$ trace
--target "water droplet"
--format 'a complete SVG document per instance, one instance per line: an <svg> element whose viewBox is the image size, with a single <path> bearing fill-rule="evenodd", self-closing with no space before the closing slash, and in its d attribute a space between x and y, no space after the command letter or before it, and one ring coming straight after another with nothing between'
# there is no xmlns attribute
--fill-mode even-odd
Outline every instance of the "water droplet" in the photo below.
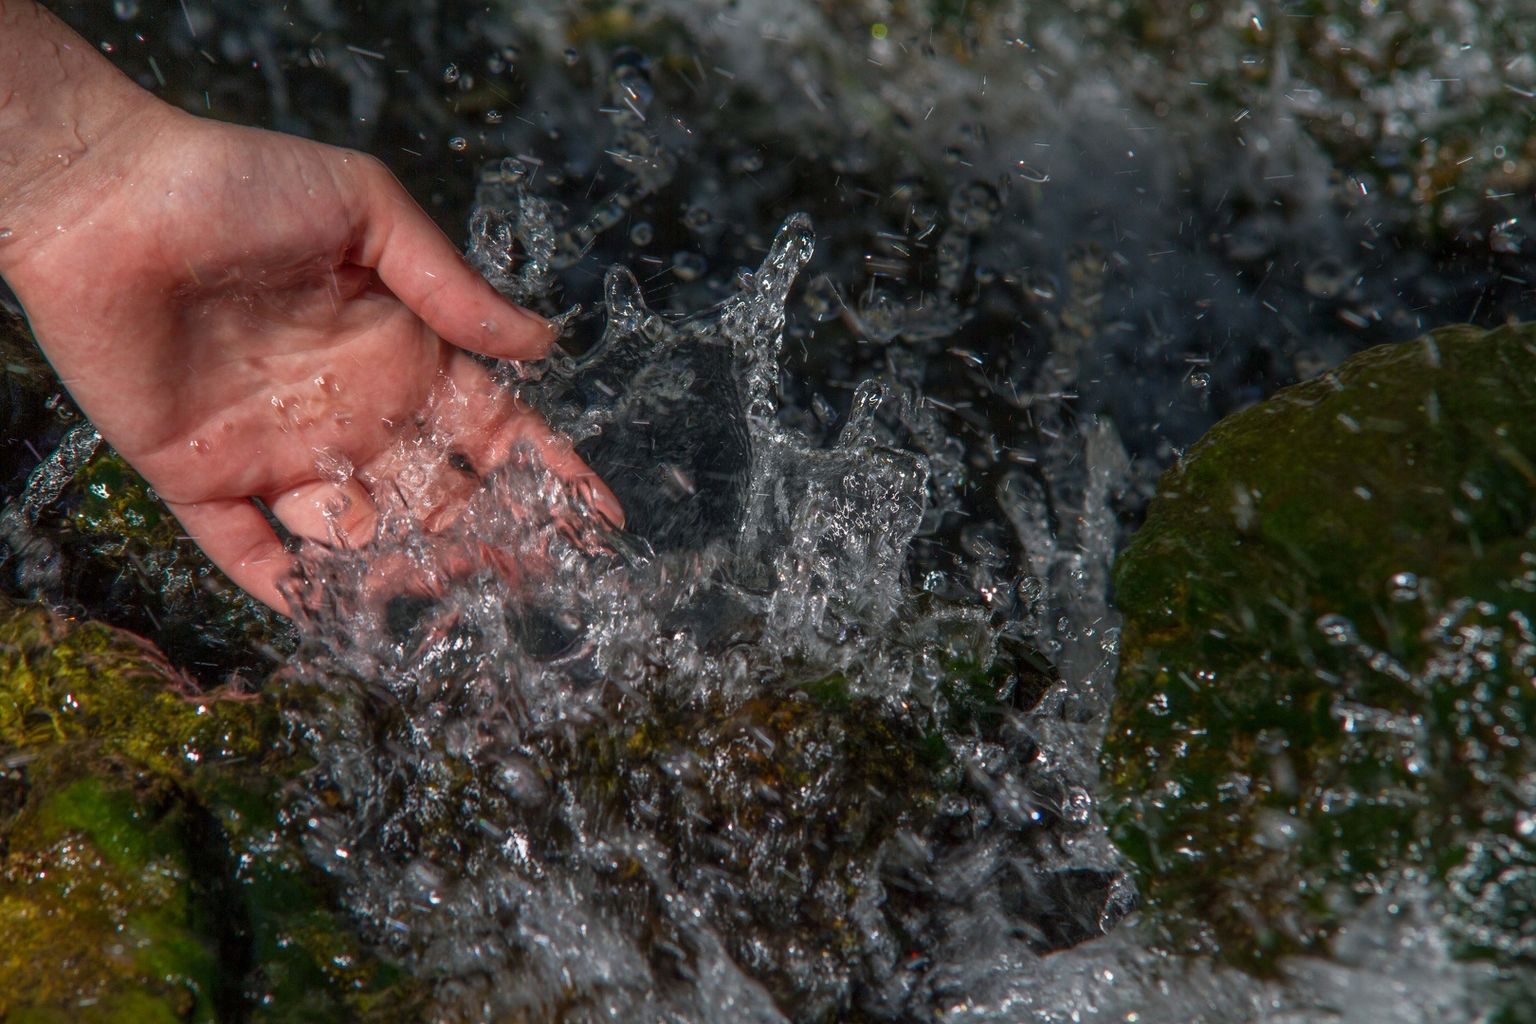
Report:
<svg viewBox="0 0 1536 1024"><path fill-rule="evenodd" d="M469 146L468 140L464 137L460 136L454 136L448 140L449 148L455 152L465 152Z"/></svg>
<svg viewBox="0 0 1536 1024"><path fill-rule="evenodd" d="M1348 287L1354 271L1333 257L1323 257L1310 264L1303 275L1303 286L1310 295L1319 298L1332 298L1341 294Z"/></svg>
<svg viewBox="0 0 1536 1024"><path fill-rule="evenodd" d="M1357 638L1353 623L1345 616L1338 614L1327 614L1317 620L1316 625L1329 642L1337 646L1343 646L1355 643Z"/></svg>
<svg viewBox="0 0 1536 1024"><path fill-rule="evenodd" d="M992 226L1001 205L997 191L984 182L971 182L957 189L950 199L949 216L952 224L965 231L975 233L986 231Z"/></svg>
<svg viewBox="0 0 1536 1024"><path fill-rule="evenodd" d="M677 278L685 282L695 281L705 273L708 267L707 262L703 256L697 253L685 251L674 253L672 271Z"/></svg>
<svg viewBox="0 0 1536 1024"><path fill-rule="evenodd" d="M0 228L0 241L10 238L14 233L12 229L7 227Z"/></svg>
<svg viewBox="0 0 1536 1024"><path fill-rule="evenodd" d="M193 438L189 443L189 448L199 455L207 455L211 450L211 446L208 441L200 438Z"/></svg>
<svg viewBox="0 0 1536 1024"><path fill-rule="evenodd" d="M1414 601L1419 595L1419 579L1414 573L1405 571L1394 574L1390 580L1390 592L1392 600L1401 602Z"/></svg>
<svg viewBox="0 0 1536 1024"><path fill-rule="evenodd" d="M631 243L637 246L644 246L650 244L654 237L654 230L651 224L645 221L635 222L631 228L629 237Z"/></svg>
<svg viewBox="0 0 1536 1024"><path fill-rule="evenodd" d="M343 453L328 449L317 449L314 454L314 466L316 474L319 478L339 486L351 479L354 474L354 466L351 460Z"/></svg>
<svg viewBox="0 0 1536 1024"><path fill-rule="evenodd" d="M828 275L822 274L813 279L806 287L802 300L813 318L819 322L824 322L833 318L839 314L842 308L842 302L836 285Z"/></svg>
<svg viewBox="0 0 1536 1024"><path fill-rule="evenodd" d="M1212 381L1212 377L1208 372L1202 371L1197 371L1190 374L1188 378L1188 382L1189 386L1197 391L1202 391L1209 387Z"/></svg>
<svg viewBox="0 0 1536 1024"><path fill-rule="evenodd" d="M504 115L499 110L491 109L486 112L484 116L485 122L490 125L498 125L502 123L504 119Z"/></svg>
<svg viewBox="0 0 1536 1024"><path fill-rule="evenodd" d="M441 75L443 82L449 84L455 83L459 80L461 72L457 65L453 63L449 63L443 69Z"/></svg>
<svg viewBox="0 0 1536 1024"><path fill-rule="evenodd" d="M740 174L751 174L760 171L764 165L762 153L755 151L736 155L731 158L728 165L731 173Z"/></svg>
<svg viewBox="0 0 1536 1024"><path fill-rule="evenodd" d="M1520 252L1521 240L1518 224L1518 218L1511 218L1494 225L1489 231L1489 246L1496 253L1507 255L1514 255Z"/></svg>

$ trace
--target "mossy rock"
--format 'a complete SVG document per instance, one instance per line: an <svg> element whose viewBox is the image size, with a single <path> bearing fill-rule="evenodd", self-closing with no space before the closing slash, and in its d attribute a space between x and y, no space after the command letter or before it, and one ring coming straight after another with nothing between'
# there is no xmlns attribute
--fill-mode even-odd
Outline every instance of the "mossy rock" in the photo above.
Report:
<svg viewBox="0 0 1536 1024"><path fill-rule="evenodd" d="M1463 955L1487 956L1522 972L1536 956L1536 696L1536 325L1496 329L1446 328L1414 342L1369 350L1323 377L1294 387L1219 424L1164 477L1143 525L1116 564L1115 591L1126 621L1117 700L1103 754L1109 814L1119 845L1138 866L1147 916L1166 946L1210 952L1265 973L1288 953L1323 949L1346 911L1412 871L1442 886L1452 938Z"/></svg>
<svg viewBox="0 0 1536 1024"><path fill-rule="evenodd" d="M98 623L66 621L38 608L0 602L0 936L0 1018L9 1021L307 1021L411 1019L416 988L369 955L276 817L280 787L304 767L285 753L271 701L250 695L203 694L144 640Z"/></svg>
<svg viewBox="0 0 1536 1024"><path fill-rule="evenodd" d="M104 445L80 470L60 504L61 520L57 524L68 562L72 567L67 593L93 612L111 618L115 624L152 637L174 662L207 680L235 670L254 675L271 666L270 652L288 649L293 642L289 623L232 584L202 553L144 479L113 450Z"/></svg>

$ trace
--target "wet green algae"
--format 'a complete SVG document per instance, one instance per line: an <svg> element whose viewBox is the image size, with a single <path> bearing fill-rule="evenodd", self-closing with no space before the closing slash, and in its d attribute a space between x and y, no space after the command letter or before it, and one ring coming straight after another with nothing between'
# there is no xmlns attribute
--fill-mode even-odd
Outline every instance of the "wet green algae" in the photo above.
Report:
<svg viewBox="0 0 1536 1024"><path fill-rule="evenodd" d="M39 608L0 603L0 936L0 1018L9 1021L308 1021L409 1019L414 986L395 986L392 972L369 956L277 819L278 790L304 766L284 752L273 702L243 694L202 694L146 641L99 623L66 621Z"/></svg>
<svg viewBox="0 0 1536 1024"><path fill-rule="evenodd" d="M1536 956L1536 470L1536 326L1492 330L1444 329L1413 343L1378 348L1221 423L1165 475L1145 522L1118 561L1114 585L1126 622L1117 700L1103 754L1109 816L1117 841L1139 869L1146 919L1170 948L1206 951L1264 973L1288 953L1324 949L1349 909L1413 872L1436 885L1459 953L1490 958L1525 976Z"/></svg>

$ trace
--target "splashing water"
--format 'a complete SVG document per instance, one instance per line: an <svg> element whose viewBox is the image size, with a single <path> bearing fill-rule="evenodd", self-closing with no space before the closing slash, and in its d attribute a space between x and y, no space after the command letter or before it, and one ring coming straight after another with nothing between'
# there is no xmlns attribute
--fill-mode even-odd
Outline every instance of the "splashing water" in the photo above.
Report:
<svg viewBox="0 0 1536 1024"><path fill-rule="evenodd" d="M466 1017L520 1014L628 1019L817 1019L848 1012L920 1020L943 995L953 950L971 952L980 935L1031 956L1102 932L1127 906L1111 867L1067 866L1061 844L1093 830L1084 792L1059 778L1023 714L1052 683L973 609L913 594L903 579L906 549L923 516L928 460L878 443L871 424L887 393L866 383L834 445L822 449L777 424L774 393L786 295L813 250L809 221L794 216L739 292L709 312L674 322L649 310L626 270L609 272L605 334L583 358L557 365L527 392L573 439L630 510L632 535L603 534L549 474L526 458L499 472L458 523L437 535L388 521L369 550L310 555L308 637L289 682L317 698L291 715L317 762L313 791L295 809L314 857L344 884L352 907L416 970L437 978L444 1011ZM377 602L371 585L384 550L432 584L433 596ZM477 223L512 225L533 204L513 194L504 220L477 213Z"/></svg>
<svg viewBox="0 0 1536 1024"><path fill-rule="evenodd" d="M471 152L538 154L491 165L478 176L468 258L504 295L554 314L575 299L602 303L603 337L517 385L621 495L631 529L611 534L526 454L493 476L460 521L435 534L389 515L366 552L307 552L305 644L287 673L290 724L317 766L289 816L374 937L436 986L439 1019L1152 1021L1475 1020L1481 974L1450 956L1429 895L1409 882L1368 906L1328 960L1298 960L1267 982L1152 953L1126 928L1100 939L1131 903L1090 796L1119 632L1107 581L1122 516L1144 498L1157 468L1220 413L1369 341L1416 334L1428 320L1508 311L1516 290L1474 260L1408 273L1422 246L1397 244L1386 196L1421 179L1389 150L1354 159L1367 115L1286 76L1313 28L1233 8L1200 30L1214 38L1168 62L1161 44L1136 52L1115 4L999 5L946 56L869 34L864 5L665 3L635 20L672 19L691 34L654 84L632 50L611 60L554 8L465 5L386 13L376 41L328 1L295 12L220 3L223 59L267 81L271 123L340 141L387 129L392 78L372 63L386 48L415 105L402 152L421 158L424 196ZM767 197L810 192L796 175L837 183L814 193L825 255L800 299L819 333L798 365L795 317L785 344L785 301L812 254L808 222L791 218L770 249L765 237L786 212ZM1530 65L1448 43L1432 83L1466 82L1523 103ZM174 19L122 46L179 45L184 90L202 109L207 61ZM78 463L54 460L2 525L13 548ZM1216 71L1276 69L1244 87L1242 109L1180 113ZM1444 85L1363 89L1358 105L1424 102L1384 118L1445 119ZM1362 4L1354 53L1388 46L1395 21ZM1502 212L1488 240L1510 282L1528 279ZM449 456L430 434L400 453L427 478ZM869 66L826 42L843 21L859 21ZM1181 136L1227 141L1186 169ZM307 102L320 75L336 80L337 110ZM698 92L685 126L660 109L670 100ZM456 216L468 173L433 200ZM854 400L842 422L825 396L846 385ZM1313 142L1321 131L1345 133L1333 160ZM726 295L731 265L755 262L769 254ZM624 254L645 281L602 265ZM587 323L575 308L564 316L574 342ZM572 286L589 269L599 297Z"/></svg>

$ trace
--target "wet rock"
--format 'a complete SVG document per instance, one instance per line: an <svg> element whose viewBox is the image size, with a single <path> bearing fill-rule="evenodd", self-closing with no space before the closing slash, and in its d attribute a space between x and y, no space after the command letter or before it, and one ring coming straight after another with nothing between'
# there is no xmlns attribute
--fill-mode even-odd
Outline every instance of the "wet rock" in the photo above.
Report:
<svg viewBox="0 0 1536 1024"><path fill-rule="evenodd" d="M1146 521L1118 561L1115 590L1126 619L1117 701L1103 756L1113 831L1139 870L1148 919L1165 946L1209 952L1267 974L1284 954L1322 949L1349 910L1411 871L1439 881L1451 940L1462 955L1490 958L1519 974L1536 962L1531 920L1536 763L1528 739L1536 725L1536 419L1536 326L1442 329L1411 343L1377 348L1221 423L1163 478Z"/></svg>
<svg viewBox="0 0 1536 1024"><path fill-rule="evenodd" d="M271 702L245 693L202 694L153 647L133 635L97 623L69 621L0 599L0 935L0 1017L13 1021L410 1020L410 986L393 986L389 970L363 949L277 821L278 791L303 765L283 752Z"/></svg>

